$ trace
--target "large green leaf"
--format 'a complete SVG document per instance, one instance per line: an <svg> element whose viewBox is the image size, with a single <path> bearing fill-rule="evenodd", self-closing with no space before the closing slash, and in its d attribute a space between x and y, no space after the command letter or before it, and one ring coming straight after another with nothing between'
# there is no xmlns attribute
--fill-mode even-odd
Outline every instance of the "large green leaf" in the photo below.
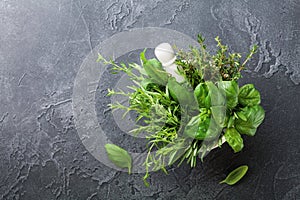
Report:
<svg viewBox="0 0 300 200"><path fill-rule="evenodd" d="M227 108L232 109L238 104L238 95L239 89L238 85L236 81L220 81L219 83L218 81L218 86L221 92L221 93L225 94L226 98L226 104Z"/></svg>
<svg viewBox="0 0 300 200"><path fill-rule="evenodd" d="M208 88L206 84L205 83L201 83L197 85L194 91L194 95L197 100L198 104L200 108L209 108L211 105L211 100L209 95L208 94Z"/></svg>
<svg viewBox="0 0 300 200"><path fill-rule="evenodd" d="M167 83L169 77L167 72L162 69L161 64L158 60L154 59L150 59L152 60L148 60L143 66L145 70L148 75L152 80L154 82L160 85L161 85L165 86Z"/></svg>
<svg viewBox="0 0 300 200"><path fill-rule="evenodd" d="M106 144L105 147L108 157L117 167L124 168L128 168L128 172L129 174L131 173L132 159L128 152L122 148L116 145L112 144Z"/></svg>
<svg viewBox="0 0 300 200"><path fill-rule="evenodd" d="M191 118L191 119L186 126L184 132L185 135L191 138L196 139L202 140L205 138L206 134L207 131L209 126L210 120L210 119L207 115L207 118L203 118L205 117L198 115Z"/></svg>
<svg viewBox="0 0 300 200"><path fill-rule="evenodd" d="M185 132L184 130L185 135L191 138L201 140L212 140L218 137L220 134L222 130L222 127L211 117L198 115L191 118L191 119L185 128Z"/></svg>
<svg viewBox="0 0 300 200"><path fill-rule="evenodd" d="M240 111L237 113L241 112L242 113L237 115L241 115L242 114L246 119L246 120L239 118L235 120L234 124L235 128L240 132L238 133L245 134L250 136L254 136L258 127L262 122L263 121L265 116L265 112L263 108L261 106L257 105L253 106L244 108Z"/></svg>
<svg viewBox="0 0 300 200"><path fill-rule="evenodd" d="M209 93L208 95L210 96L211 100L211 106L221 106L225 105L226 101L224 95L225 94L222 94L221 90L212 82L211 81L207 81L206 84L208 88Z"/></svg>
<svg viewBox="0 0 300 200"><path fill-rule="evenodd" d="M172 77L168 79L168 83L167 84L170 94L175 100L181 104L181 106L185 105L191 106L195 106L196 104L196 102L192 91L190 91L190 90L179 83L178 83L174 77Z"/></svg>
<svg viewBox="0 0 300 200"><path fill-rule="evenodd" d="M226 117L226 107L224 106L212 106L211 108L211 112L213 117L217 123L221 126L224 126L225 125Z"/></svg>
<svg viewBox="0 0 300 200"><path fill-rule="evenodd" d="M239 103L244 106L252 106L260 104L261 99L260 98L260 94L258 90L256 90L253 84L247 84L241 87L239 92L238 99Z"/></svg>
<svg viewBox="0 0 300 200"><path fill-rule="evenodd" d="M243 140L241 136L238 131L234 128L227 128L224 135L227 142L231 147L234 151L235 153L241 151L244 145L243 144Z"/></svg>
<svg viewBox="0 0 300 200"><path fill-rule="evenodd" d="M151 59L147 60L145 57L145 51L143 51L140 55L141 60L143 64L143 67L146 73L153 82L164 86L167 84L169 76L167 72L163 69L162 64L156 59Z"/></svg>
<svg viewBox="0 0 300 200"><path fill-rule="evenodd" d="M205 138L205 140L211 141L216 139L219 138L220 135L222 131L222 128L220 124L216 122L216 120L212 117L210 120L210 124L209 124L207 132Z"/></svg>

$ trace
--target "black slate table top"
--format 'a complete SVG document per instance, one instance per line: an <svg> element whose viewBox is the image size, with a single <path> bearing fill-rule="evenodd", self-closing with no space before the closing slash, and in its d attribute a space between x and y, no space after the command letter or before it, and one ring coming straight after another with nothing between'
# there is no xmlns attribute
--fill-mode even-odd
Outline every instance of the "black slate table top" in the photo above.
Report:
<svg viewBox="0 0 300 200"><path fill-rule="evenodd" d="M51 199L174 199L300 199L300 114L300 1L295 0L283 1L278 0L254 1L245 0L231 1L163 0L133 1L128 0L108 1L84 0L45 0L41 1L25 0L1 0L0 6L0 199L26 199L30 200ZM214 47L214 37L219 36L230 49L245 54L252 44L259 44L259 50L244 73L240 84L254 83L261 93L263 106L266 111L266 117L255 137L245 139L245 147L241 153L234 154L228 146L213 151L194 170L183 164L180 168L170 167L168 176L161 172L152 173L149 189L142 182L143 173L128 174L106 166L88 151L78 133L83 126L89 127L89 123L81 126L76 125L73 102L75 83L81 68L93 49L101 47L102 42L119 33L147 27L153 27L175 30L194 39L199 32L206 37L208 46ZM105 97L107 87L114 86L116 79L112 79L110 73L104 72L101 81L86 84L95 85L95 110L98 122L109 135L106 137L122 146L131 148L136 152L140 151L141 139L133 140L131 136L119 130L112 120L112 113L106 107L110 100ZM231 170L242 164L248 164L249 173L235 186L227 186L218 184ZM137 59L137 51L127 52L115 59L133 61ZM115 44L115 48L122 48Z"/></svg>

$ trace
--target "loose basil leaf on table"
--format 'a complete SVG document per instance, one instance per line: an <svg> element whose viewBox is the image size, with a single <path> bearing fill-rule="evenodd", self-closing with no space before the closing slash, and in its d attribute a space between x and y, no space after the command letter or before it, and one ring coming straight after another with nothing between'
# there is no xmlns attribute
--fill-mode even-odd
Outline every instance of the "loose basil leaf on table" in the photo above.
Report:
<svg viewBox="0 0 300 200"><path fill-rule="evenodd" d="M238 97L239 89L238 85L236 81L219 81L218 84L219 90L220 88L221 93L225 94L226 98L226 105L228 109L233 109L238 103Z"/></svg>
<svg viewBox="0 0 300 200"><path fill-rule="evenodd" d="M242 150L243 146L244 148L243 140L239 132L234 128L230 128L226 129L226 130L224 135L226 140L229 145L234 151L236 153Z"/></svg>
<svg viewBox="0 0 300 200"><path fill-rule="evenodd" d="M258 90L256 90L253 84L247 84L243 86L242 86L239 91L238 100L241 105L246 106L252 106L260 104L261 99L260 98L260 94Z"/></svg>
<svg viewBox="0 0 300 200"><path fill-rule="evenodd" d="M117 167L124 168L128 168L128 172L129 174L131 173L132 163L132 159L128 152L122 148L116 145L112 144L106 144L105 147L108 157Z"/></svg>
<svg viewBox="0 0 300 200"><path fill-rule="evenodd" d="M245 134L250 136L254 136L258 127L262 122L263 121L265 116L265 112L263 108L261 106L257 105L255 106L242 108L241 111L237 112L238 117L240 115L242 115L238 113L242 113L243 115L247 120L246 120L239 118L235 120L234 125L238 132L242 134Z"/></svg>
<svg viewBox="0 0 300 200"><path fill-rule="evenodd" d="M242 165L244 166L241 166L237 168L231 172L229 174L224 180L220 182L220 184L225 183L229 185L233 185L237 183L240 179L244 177L244 176L247 172L248 170L248 166L246 165Z"/></svg>

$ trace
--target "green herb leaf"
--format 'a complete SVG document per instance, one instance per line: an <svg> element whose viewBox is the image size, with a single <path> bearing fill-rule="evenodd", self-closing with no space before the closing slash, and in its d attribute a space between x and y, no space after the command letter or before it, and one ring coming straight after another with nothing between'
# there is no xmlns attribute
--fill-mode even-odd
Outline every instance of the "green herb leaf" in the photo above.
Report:
<svg viewBox="0 0 300 200"><path fill-rule="evenodd" d="M244 121L247 121L247 117L245 116L243 112L236 112L238 113L234 113L239 117L236 117Z"/></svg>
<svg viewBox="0 0 300 200"><path fill-rule="evenodd" d="M229 128L233 127L234 121L234 117L232 116L230 116L228 120L227 128Z"/></svg>
<svg viewBox="0 0 300 200"><path fill-rule="evenodd" d="M260 98L260 94L258 90L256 90L253 84L247 84L241 87L239 92L238 99L239 103L244 106L252 106L260 104L261 99Z"/></svg>
<svg viewBox="0 0 300 200"><path fill-rule="evenodd" d="M237 105L238 101L238 95L239 89L238 85L236 81L220 81L219 83L218 81L218 86L221 91L221 93L225 94L226 98L226 102L227 108L232 109Z"/></svg>
<svg viewBox="0 0 300 200"><path fill-rule="evenodd" d="M213 117L220 126L223 126L225 124L226 116L226 107L224 106L212 106L211 108L211 112Z"/></svg>
<svg viewBox="0 0 300 200"><path fill-rule="evenodd" d="M153 59L147 60L145 57L145 51L143 51L140 55L143 65L143 69L144 68L146 73L153 82L164 86L166 85L169 77L168 73L163 69L162 65L157 59Z"/></svg>
<svg viewBox="0 0 300 200"><path fill-rule="evenodd" d="M191 138L199 140L213 140L217 137L218 137L221 132L222 128L215 120L214 118L210 117L207 115L200 114L191 118L191 119L186 126L184 131L185 135Z"/></svg>
<svg viewBox="0 0 300 200"><path fill-rule="evenodd" d="M209 81L207 81L206 84L208 88L209 93L211 100L211 105L214 106L221 106L225 105L226 101L223 94L221 92L217 86L213 83Z"/></svg>
<svg viewBox="0 0 300 200"><path fill-rule="evenodd" d="M167 72L163 69L161 64L158 60L154 59L151 59L147 61L143 66L147 74L153 81L154 82L160 85L166 86L169 76Z"/></svg>
<svg viewBox="0 0 300 200"><path fill-rule="evenodd" d="M246 173L248 170L248 166L246 165L242 165L244 166L241 166L237 168L230 173L229 174L224 180L220 182L220 184L225 183L229 185L233 185L237 183Z"/></svg>
<svg viewBox="0 0 300 200"><path fill-rule="evenodd" d="M210 119L208 116L204 115L198 115L191 118L191 119L186 126L184 132L187 136L194 139L203 140L206 138L207 133L210 123Z"/></svg>
<svg viewBox="0 0 300 200"><path fill-rule="evenodd" d="M132 159L128 152L122 148L116 145L112 144L106 144L105 146L108 157L117 167L124 168L128 168L128 172L130 175L131 171Z"/></svg>
<svg viewBox="0 0 300 200"><path fill-rule="evenodd" d="M144 185L147 187L151 186L150 185L148 181L147 180L149 177L149 173L146 173L143 178Z"/></svg>
<svg viewBox="0 0 300 200"><path fill-rule="evenodd" d="M226 130L224 135L227 142L231 147L234 151L235 153L241 151L244 145L243 144L243 140L241 136L238 131L234 128L230 128L226 129Z"/></svg>
<svg viewBox="0 0 300 200"><path fill-rule="evenodd" d="M184 131L185 135L189 137L194 139L195 138L201 140L205 138L206 132L208 128L209 122L210 122L209 118L202 120L201 126L199 128L200 121L201 123L201 119L200 115L198 115L191 118L191 119L186 126Z"/></svg>
<svg viewBox="0 0 300 200"><path fill-rule="evenodd" d="M219 137L221 133L222 129L222 128L220 124L216 122L216 120L212 117L210 120L210 124L209 124L207 132L205 138L206 141L213 141Z"/></svg>
<svg viewBox="0 0 300 200"><path fill-rule="evenodd" d="M258 127L262 122L263 121L265 116L265 112L264 110L261 106L257 105L255 106L242 108L242 110L238 112L237 113L238 116L244 115L243 116L244 119L236 119L234 123L235 124L235 128L237 129L239 133L248 135L250 136L254 136Z"/></svg>
<svg viewBox="0 0 300 200"><path fill-rule="evenodd" d="M189 91L189 89L183 86L179 83L178 83L174 77L171 77L170 79L169 77L168 84L167 84L170 94L173 98L175 100L179 103L181 104L181 106L185 105L185 106L189 105L190 106L194 106L196 102L195 103L195 99L193 95L193 92Z"/></svg>
<svg viewBox="0 0 300 200"><path fill-rule="evenodd" d="M157 85L150 79L148 79L146 78L141 81L141 86L146 90L148 90L152 87L150 86Z"/></svg>
<svg viewBox="0 0 300 200"><path fill-rule="evenodd" d="M144 49L140 54L140 59L142 64L145 64L148 60L146 58L145 54L147 49Z"/></svg>
<svg viewBox="0 0 300 200"><path fill-rule="evenodd" d="M208 88L206 84L205 83L201 83L197 85L194 91L194 95L197 100L198 104L200 108L209 108L211 105L211 100L209 95L208 94Z"/></svg>

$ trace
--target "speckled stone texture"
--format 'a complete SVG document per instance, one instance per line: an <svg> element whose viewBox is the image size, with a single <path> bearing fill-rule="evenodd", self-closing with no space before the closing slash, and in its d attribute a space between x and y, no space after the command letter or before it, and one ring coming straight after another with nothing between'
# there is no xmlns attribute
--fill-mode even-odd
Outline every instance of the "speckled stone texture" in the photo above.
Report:
<svg viewBox="0 0 300 200"><path fill-rule="evenodd" d="M28 200L61 199L65 200L87 199L91 200L100 199L229 199L233 200L262 199L300 199L300 142L299 138L300 128L300 52L300 1L296 0L231 0L200 0L144 0L140 1L124 0L112 1L80 0L0 0L0 169L0 199L24 199ZM94 47L114 34L140 27L161 27L176 30L194 38L199 31L205 36L209 48L214 46L214 37L219 35L231 50L246 53L251 44L259 44L259 50L245 72L240 84L253 82L262 94L262 104L266 111L266 119L253 138L245 138L245 149L236 155L226 144L222 149L215 150L206 157L203 164L198 164L195 170L184 164L180 168L170 167L168 176L160 172L152 174L149 188L145 187L141 179L144 174L135 174L131 175L108 168L92 156L85 148L76 131L72 107L72 97L74 80L82 62ZM249 165L249 172L238 184L232 187L218 184L230 171L242 164ZM97 110L99 121L111 118L111 110L101 110L106 104L104 86L109 87L111 79L107 78L107 82L101 82L97 91ZM129 148L139 150L128 134L120 134L113 123L108 123L106 127L111 132L110 139ZM135 60L135 55L125 55L123 59Z"/></svg>

